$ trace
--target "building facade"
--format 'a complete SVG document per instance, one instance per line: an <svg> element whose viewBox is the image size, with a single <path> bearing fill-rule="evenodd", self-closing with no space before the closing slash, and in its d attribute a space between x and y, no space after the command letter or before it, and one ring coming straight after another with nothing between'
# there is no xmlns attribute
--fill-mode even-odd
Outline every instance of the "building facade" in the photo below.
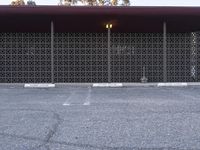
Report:
<svg viewBox="0 0 200 150"><path fill-rule="evenodd" d="M143 82L143 78L147 82L200 82L200 8L196 7L79 7L47 6L26 7L22 6L17 7L5 6L0 6L0 83L73 83L116 82Z"/></svg>

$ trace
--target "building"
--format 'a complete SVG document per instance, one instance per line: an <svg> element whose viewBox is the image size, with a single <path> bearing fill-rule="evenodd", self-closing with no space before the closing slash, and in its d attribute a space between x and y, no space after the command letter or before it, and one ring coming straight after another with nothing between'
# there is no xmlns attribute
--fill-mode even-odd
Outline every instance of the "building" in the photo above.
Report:
<svg viewBox="0 0 200 150"><path fill-rule="evenodd" d="M0 6L0 83L78 83L109 82L141 82L141 79L148 78L147 82L200 82L200 77L200 7L94 7L79 6L77 7L55 6L39 6L35 7L27 6Z"/></svg>

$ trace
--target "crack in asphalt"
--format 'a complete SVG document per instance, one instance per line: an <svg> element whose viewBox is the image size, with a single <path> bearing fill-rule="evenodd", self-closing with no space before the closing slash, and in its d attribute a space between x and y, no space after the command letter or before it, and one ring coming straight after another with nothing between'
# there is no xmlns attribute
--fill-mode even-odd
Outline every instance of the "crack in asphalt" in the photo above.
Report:
<svg viewBox="0 0 200 150"><path fill-rule="evenodd" d="M68 146L72 146L81 148L85 147L83 148L94 148L98 150L98 149L101 150L184 150L179 148L165 147L158 147L150 148L134 147L117 147L101 146L96 146L88 144L73 143L67 142L57 141L49 140L48 143L47 142L45 139L38 138L32 137L22 136L11 134L0 133L0 135L5 136L9 136L14 138L18 138L27 140L31 140L35 141L44 142L44 143L33 148L31 148L31 150L33 149L37 149L43 146L48 150L51 149L48 147L50 146L45 144L57 144ZM189 150L195 150L193 149L186 149ZM200 150L200 149L194 149L196 150Z"/></svg>
<svg viewBox="0 0 200 150"><path fill-rule="evenodd" d="M48 132L44 139L43 138L33 137L21 135L10 134L4 133L0 133L1 136L9 136L9 137L22 139L41 142L43 143L29 149L32 150L36 150L42 147L44 147L48 150L50 150L50 145L48 144L57 144L67 146L71 146L81 148L92 148L98 150L181 150L183 149L168 147L157 147L151 148L133 147L116 147L104 146L100 146L89 144L73 143L61 141L52 140L53 136L55 135L58 130L61 123L62 123L62 119L59 114L53 111L49 111L41 109L2 109L1 111L28 111L41 112L52 113L53 115L53 119L55 119L56 120L52 127ZM186 149L189 150L194 150L192 149ZM200 150L200 149L194 149L196 150Z"/></svg>
<svg viewBox="0 0 200 150"><path fill-rule="evenodd" d="M54 135L57 131L58 130L58 126L62 123L62 120L59 114L53 111L49 111L40 109L2 109L1 111L0 109L1 113L3 111L30 111L39 112L52 113L53 115L53 119L57 120L56 121L52 126L52 129L49 129L49 130L45 138L43 139L34 137L30 137L21 135L8 134L4 133L0 133L0 135L4 136L8 136L16 138L21 138L23 139L37 141L41 142L43 143L30 149L31 150L37 149L43 146L45 146L47 149L48 150L50 149L48 145L47 145L50 141L50 140Z"/></svg>
<svg viewBox="0 0 200 150"><path fill-rule="evenodd" d="M72 146L82 148L82 147L87 148L103 149L108 150L131 150L135 149L140 150L169 150L167 149L174 150L182 150L180 149L167 147L153 148L147 148L131 147L111 147L103 146L99 147L101 146L96 146L88 144L69 143L69 142L53 141L53 140L51 141L49 136L47 136L47 137L49 141L47 141L47 139L36 138L34 137L21 136L13 134L0 133L0 135L4 136L8 136L14 138L18 138L28 140L30 140L43 142L45 143L30 149L37 149L43 146L44 146L48 149L51 149L45 144L58 144L68 146ZM189 150L193 150L191 149L186 149ZM200 149L196 149L194 150L198 150ZM53 136L52 134L51 136Z"/></svg>
<svg viewBox="0 0 200 150"><path fill-rule="evenodd" d="M57 122L53 124L52 129L50 129L44 141L44 142L43 146L44 144L48 150L49 148L50 150L49 145L47 145L50 141L51 139L57 131L59 126L60 125L62 121L59 115L60 114L58 114L54 112L53 114L54 116L53 117L56 121Z"/></svg>
<svg viewBox="0 0 200 150"><path fill-rule="evenodd" d="M26 136L13 134L4 133L0 133L1 136L5 136L13 138L18 138L27 140L38 141L44 141L44 139L35 137Z"/></svg>

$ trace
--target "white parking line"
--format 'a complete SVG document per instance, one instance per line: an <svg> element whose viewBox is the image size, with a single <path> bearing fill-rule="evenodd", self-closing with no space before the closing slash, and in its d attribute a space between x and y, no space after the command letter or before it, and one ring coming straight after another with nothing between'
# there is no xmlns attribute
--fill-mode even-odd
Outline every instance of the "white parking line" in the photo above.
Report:
<svg viewBox="0 0 200 150"><path fill-rule="evenodd" d="M71 104L69 102L70 99L74 96L76 92L73 92L67 99L63 104L63 106L70 106Z"/></svg>
<svg viewBox="0 0 200 150"><path fill-rule="evenodd" d="M88 100L86 103L85 101L83 105L85 106L89 106L90 104L90 102Z"/></svg>
<svg viewBox="0 0 200 150"><path fill-rule="evenodd" d="M88 87L88 91L86 97L84 101L84 103L80 104L73 103L73 97L75 97L77 93L75 92L72 93L63 104L63 106L70 106L74 105L72 106L76 105L80 105L87 106L91 105L90 99L91 95L91 87ZM70 103L70 101L72 98L72 103Z"/></svg>
<svg viewBox="0 0 200 150"><path fill-rule="evenodd" d="M86 106L90 105L91 91L91 87L89 87L88 93L84 103L82 104L85 106Z"/></svg>
<svg viewBox="0 0 200 150"><path fill-rule="evenodd" d="M70 103L63 103L63 106L70 106Z"/></svg>

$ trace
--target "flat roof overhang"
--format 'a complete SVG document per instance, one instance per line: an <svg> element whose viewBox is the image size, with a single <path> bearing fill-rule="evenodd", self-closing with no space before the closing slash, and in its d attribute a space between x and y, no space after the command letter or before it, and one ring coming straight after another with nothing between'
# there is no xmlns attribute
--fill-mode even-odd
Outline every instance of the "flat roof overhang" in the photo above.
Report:
<svg viewBox="0 0 200 150"><path fill-rule="evenodd" d="M200 7L138 7L134 6L128 7L121 7L91 6L93 7L85 6L37 6L33 7L27 6L0 6L0 32L50 32L50 24L53 20L55 27L55 32L107 32L105 27L106 23L112 23L113 25L112 32L163 32L163 22L167 22L167 32L189 32L200 31Z"/></svg>

